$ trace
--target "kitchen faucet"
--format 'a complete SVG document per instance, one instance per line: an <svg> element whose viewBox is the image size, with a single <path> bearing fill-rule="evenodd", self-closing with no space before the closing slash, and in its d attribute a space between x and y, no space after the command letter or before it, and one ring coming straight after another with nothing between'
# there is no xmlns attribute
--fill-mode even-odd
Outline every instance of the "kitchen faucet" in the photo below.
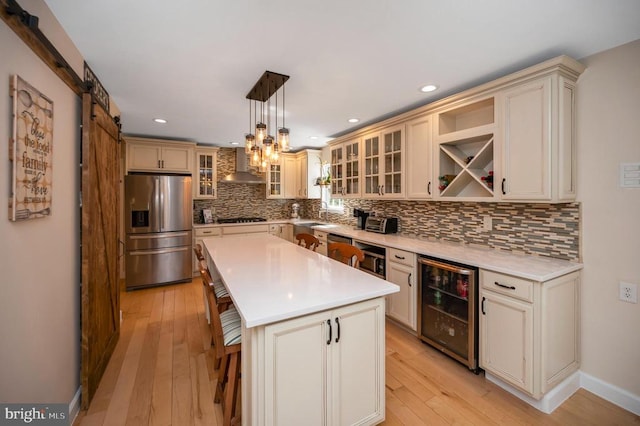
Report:
<svg viewBox="0 0 640 426"><path fill-rule="evenodd" d="M329 209L328 208L328 203L325 201L321 201L321 208L319 212L319 218L322 218L322 209L324 205L324 207L325 219L324 217L325 222L328 222L328 213Z"/></svg>

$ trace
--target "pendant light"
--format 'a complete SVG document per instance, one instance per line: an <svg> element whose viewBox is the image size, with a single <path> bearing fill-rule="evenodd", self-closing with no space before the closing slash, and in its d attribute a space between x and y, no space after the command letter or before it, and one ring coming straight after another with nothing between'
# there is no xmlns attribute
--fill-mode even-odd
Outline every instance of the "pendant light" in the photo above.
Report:
<svg viewBox="0 0 640 426"><path fill-rule="evenodd" d="M265 72L247 95L246 98L254 101L255 135L251 133L251 101L249 111L249 133L245 135L245 150L250 156L250 166L258 168L262 172L266 171L269 164L279 164L281 152L289 151L289 131L284 125L284 83L288 80L289 76L268 71ZM274 94L276 95L275 116L275 124L273 128L278 130L277 139L270 135L268 129L271 124L270 120L271 116L270 99ZM278 129L278 93L279 87L283 87L283 127ZM257 101L260 101L260 116L258 120L257 107ZM265 115L265 102L267 110Z"/></svg>
<svg viewBox="0 0 640 426"><path fill-rule="evenodd" d="M278 141L280 148L284 153L290 150L289 139L289 129L285 127L285 89L284 84L282 88L283 94L283 106L282 110L283 122L283 127L278 130Z"/></svg>
<svg viewBox="0 0 640 426"><path fill-rule="evenodd" d="M251 132L252 127L251 116L251 100L249 100L249 106L250 104L249 113L249 133L245 135L245 153L247 154L251 154L251 151L255 141L255 137Z"/></svg>

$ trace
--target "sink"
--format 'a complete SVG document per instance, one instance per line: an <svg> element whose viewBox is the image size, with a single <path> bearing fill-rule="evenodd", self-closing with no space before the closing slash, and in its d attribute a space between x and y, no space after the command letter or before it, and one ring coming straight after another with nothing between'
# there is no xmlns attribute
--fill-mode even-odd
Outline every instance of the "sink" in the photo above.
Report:
<svg viewBox="0 0 640 426"><path fill-rule="evenodd" d="M304 233L313 234L313 229L328 229L333 228L339 225L330 224L325 222L305 222L303 223L298 223L294 224L293 232L294 236L299 233Z"/></svg>

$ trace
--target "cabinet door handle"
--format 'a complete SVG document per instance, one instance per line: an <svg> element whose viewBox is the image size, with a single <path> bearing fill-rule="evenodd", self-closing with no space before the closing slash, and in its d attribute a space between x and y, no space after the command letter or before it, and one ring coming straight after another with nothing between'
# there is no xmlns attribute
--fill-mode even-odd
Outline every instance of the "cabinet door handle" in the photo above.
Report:
<svg viewBox="0 0 640 426"><path fill-rule="evenodd" d="M429 195L431 195L431 181L429 181L427 187L428 196Z"/></svg>
<svg viewBox="0 0 640 426"><path fill-rule="evenodd" d="M505 195L506 195L505 187L506 179L507 178L503 178L501 184L502 194Z"/></svg>
<svg viewBox="0 0 640 426"><path fill-rule="evenodd" d="M335 340L335 343L338 343L340 339L340 328L339 317L336 317L335 320L337 327L337 336Z"/></svg>
<svg viewBox="0 0 640 426"><path fill-rule="evenodd" d="M161 160L158 160L158 168L162 168L161 164Z"/></svg>
<svg viewBox="0 0 640 426"><path fill-rule="evenodd" d="M395 257L395 258L403 260L406 258L403 256L394 255Z"/></svg>
<svg viewBox="0 0 640 426"><path fill-rule="evenodd" d="M506 289L515 290L516 288L515 286L511 286L498 283L497 281L493 283L498 286Z"/></svg>
<svg viewBox="0 0 640 426"><path fill-rule="evenodd" d="M332 331L331 320L329 319L328 318L327 323L329 331L329 336L327 341L326 344L329 345L331 344L332 336Z"/></svg>
<svg viewBox="0 0 640 426"><path fill-rule="evenodd" d="M485 299L486 301L485 297L482 298L481 307L481 311L483 315L486 315L485 308L484 310L485 304Z"/></svg>
<svg viewBox="0 0 640 426"><path fill-rule="evenodd" d="M409 273L408 278L408 284L410 288L412 286L411 281L411 279L412 273Z"/></svg>

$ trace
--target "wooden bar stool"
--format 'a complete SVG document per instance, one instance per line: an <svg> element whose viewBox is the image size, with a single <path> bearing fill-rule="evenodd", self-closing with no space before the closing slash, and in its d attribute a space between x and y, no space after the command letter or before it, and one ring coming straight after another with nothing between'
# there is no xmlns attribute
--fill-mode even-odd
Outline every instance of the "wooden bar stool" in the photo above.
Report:
<svg viewBox="0 0 640 426"><path fill-rule="evenodd" d="M364 253L358 248L352 245L345 243L338 242L328 244L328 256L333 259L334 259L351 266L357 268L360 262L364 260Z"/></svg>
<svg viewBox="0 0 640 426"><path fill-rule="evenodd" d="M213 290L209 294L209 306L211 313L211 331L216 353L216 358L220 360L214 402L222 404L223 418L223 425L228 426L234 424L240 424L240 415L235 412L238 399L239 387L241 351L241 318L234 306L229 306L227 310L221 311Z"/></svg>
<svg viewBox="0 0 640 426"><path fill-rule="evenodd" d="M307 233L298 233L295 237L298 241L298 245L301 245L310 250L315 251L318 246L321 242L315 236Z"/></svg>

